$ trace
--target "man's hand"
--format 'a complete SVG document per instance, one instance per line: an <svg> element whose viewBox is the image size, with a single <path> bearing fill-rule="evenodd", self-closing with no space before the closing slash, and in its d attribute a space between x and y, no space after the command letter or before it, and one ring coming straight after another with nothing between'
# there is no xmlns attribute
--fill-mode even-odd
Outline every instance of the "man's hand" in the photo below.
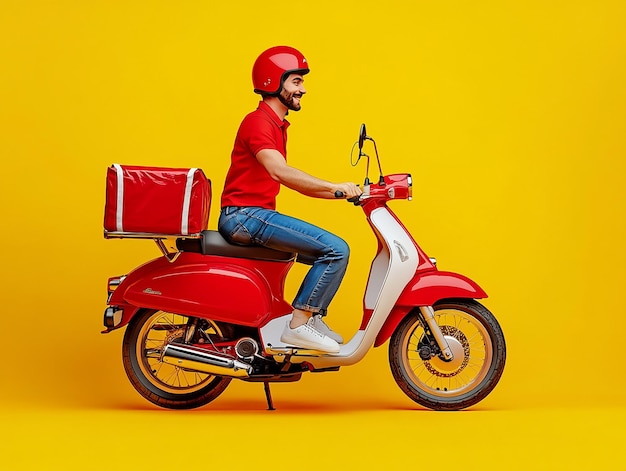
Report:
<svg viewBox="0 0 626 471"><path fill-rule="evenodd" d="M354 183L350 182L346 182L344 183L339 183L335 184L336 186L335 191L339 191L343 193L344 197L348 199L350 198L357 197L362 194L362 190Z"/></svg>

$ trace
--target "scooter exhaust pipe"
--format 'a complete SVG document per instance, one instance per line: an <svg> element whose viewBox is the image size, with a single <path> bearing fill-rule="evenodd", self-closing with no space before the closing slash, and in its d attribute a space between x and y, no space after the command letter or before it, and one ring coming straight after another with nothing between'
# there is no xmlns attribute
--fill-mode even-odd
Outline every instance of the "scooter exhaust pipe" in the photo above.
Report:
<svg viewBox="0 0 626 471"><path fill-rule="evenodd" d="M249 377L253 370L251 365L244 363L229 355L223 353L212 351L210 352L204 349L188 345L172 344L168 344L163 351L162 360L163 362L186 369L202 372L218 376L222 376L242 378Z"/></svg>

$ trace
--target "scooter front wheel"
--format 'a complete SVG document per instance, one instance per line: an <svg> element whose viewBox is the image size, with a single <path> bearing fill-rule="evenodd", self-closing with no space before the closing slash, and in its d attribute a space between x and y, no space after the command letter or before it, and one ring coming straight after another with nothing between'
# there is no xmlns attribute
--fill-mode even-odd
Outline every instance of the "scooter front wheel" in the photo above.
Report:
<svg viewBox="0 0 626 471"><path fill-rule="evenodd" d="M127 376L136 390L146 399L159 406L174 409L189 409L203 406L218 397L226 388L232 379L199 372L191 371L161 361L161 354L166 344L181 339L185 332L189 317L162 311L144 310L136 315L127 327L123 342L123 363ZM211 338L219 341L225 335L223 331L227 326L220 326L210 321L204 330Z"/></svg>
<svg viewBox="0 0 626 471"><path fill-rule="evenodd" d="M506 356L506 349L504 336L498 322L490 311L475 300L464 299L460 300L444 300L434 305L435 319L455 356L451 361L447 361L440 356L430 353L432 346L417 311L410 314L401 322L391 338L389 349L389 358L392 374L397 384L408 397L419 404L434 410L459 410L472 406L485 398L497 384L503 372Z"/></svg>

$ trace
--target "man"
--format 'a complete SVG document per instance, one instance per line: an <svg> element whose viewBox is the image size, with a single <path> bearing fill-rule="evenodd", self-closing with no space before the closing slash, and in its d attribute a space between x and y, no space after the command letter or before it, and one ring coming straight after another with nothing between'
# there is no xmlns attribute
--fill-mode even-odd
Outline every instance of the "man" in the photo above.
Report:
<svg viewBox="0 0 626 471"><path fill-rule="evenodd" d="M221 201L221 211L218 228L223 237L233 244L258 245L280 250L298 253L298 260L311 265L293 302L293 313L282 334L281 341L294 346L334 353L338 352L343 339L325 324L323 317L343 278L348 263L349 247L342 239L320 228L299 219L276 212L276 197L282 184L307 196L330 199L336 198L336 192L347 198L358 196L362 191L352 182L334 183L315 177L287 164L286 159L287 130L289 123L285 118L289 111L299 111L304 93L304 76L310 71L306 59L298 50L285 46L277 46L264 51L255 62L252 73L254 91L263 97L257 109L246 116L239 127L231 157L231 165L226 178Z"/></svg>

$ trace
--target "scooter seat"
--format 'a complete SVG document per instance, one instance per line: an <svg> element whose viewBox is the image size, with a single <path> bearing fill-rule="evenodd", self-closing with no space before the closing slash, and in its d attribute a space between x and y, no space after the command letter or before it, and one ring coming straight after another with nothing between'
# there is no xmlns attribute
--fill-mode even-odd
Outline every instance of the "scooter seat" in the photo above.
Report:
<svg viewBox="0 0 626 471"><path fill-rule="evenodd" d="M231 244L224 239L218 231L212 230L203 230L200 238L177 238L176 245L178 249L184 252L193 252L200 253L204 255L211 255L251 259L284 261L289 261L296 257L296 253L285 252L258 246L243 246Z"/></svg>

